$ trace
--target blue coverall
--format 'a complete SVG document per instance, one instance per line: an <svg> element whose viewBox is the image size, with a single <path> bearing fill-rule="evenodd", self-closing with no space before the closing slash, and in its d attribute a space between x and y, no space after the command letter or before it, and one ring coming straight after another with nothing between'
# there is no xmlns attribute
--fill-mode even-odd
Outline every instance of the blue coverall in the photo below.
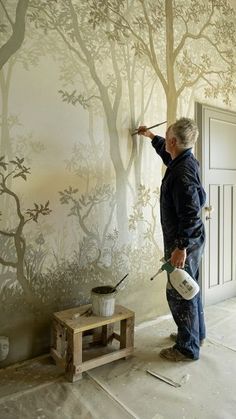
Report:
<svg viewBox="0 0 236 419"><path fill-rule="evenodd" d="M161 210L161 222L163 233L165 260L169 259L173 250L177 247L181 249L186 248L187 255L184 269L197 281L199 277L199 266L203 251L205 239L205 231L203 223L200 216L201 209L205 202L206 196L205 192L201 184L199 173L199 164L192 152L191 148L183 151L179 156L172 160L170 154L165 151L165 139L159 136L155 136L152 141L152 145L167 167L161 186L160 206ZM180 295L171 285L168 279L166 291L167 299L173 318L177 326L177 340L174 347L187 357L193 359L199 359L199 353L200 341L205 338L205 328L204 317L200 292L192 300L185 300Z"/></svg>

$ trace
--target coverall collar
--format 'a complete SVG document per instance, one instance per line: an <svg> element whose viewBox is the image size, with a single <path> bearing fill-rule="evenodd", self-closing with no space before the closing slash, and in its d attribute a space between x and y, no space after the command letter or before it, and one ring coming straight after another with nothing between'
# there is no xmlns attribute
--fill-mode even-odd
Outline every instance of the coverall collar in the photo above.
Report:
<svg viewBox="0 0 236 419"><path fill-rule="evenodd" d="M171 160L168 166L169 168L173 168L175 166L183 159L189 156L192 152L192 148L190 148L185 150L179 155L175 158L176 159Z"/></svg>

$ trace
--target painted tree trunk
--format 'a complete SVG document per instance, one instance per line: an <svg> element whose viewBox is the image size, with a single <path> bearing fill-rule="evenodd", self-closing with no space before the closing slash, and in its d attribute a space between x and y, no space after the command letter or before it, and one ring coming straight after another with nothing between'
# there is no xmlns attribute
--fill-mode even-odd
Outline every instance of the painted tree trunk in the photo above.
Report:
<svg viewBox="0 0 236 419"><path fill-rule="evenodd" d="M110 155L113 165L115 172L116 180L115 178L116 186L116 202L117 224L119 233L119 237L121 242L125 242L127 239L128 230L127 211L127 176L125 172L123 164L120 153L119 142L119 138L118 131L116 125L116 116L110 111L106 108L106 113L108 129L110 141ZM104 108L106 105L104 102Z"/></svg>
<svg viewBox="0 0 236 419"><path fill-rule="evenodd" d="M25 297L26 302L31 305L35 308L40 308L41 305L39 300L34 294L31 286L28 279L26 277L24 273L24 264L25 246L23 243L24 240L22 238L21 226L20 226L14 238L17 257L17 265L16 269L17 275L17 279L23 290Z"/></svg>
<svg viewBox="0 0 236 419"><path fill-rule="evenodd" d="M0 72L0 84L2 96L1 134L1 139L0 156L6 156L7 160L11 160L13 156L12 155L12 151L10 139L10 135L8 121L8 105L10 86L11 77L13 65L12 59L9 60L8 70L4 72L3 68ZM6 226L8 225L9 213L8 215L9 201L9 195L1 196L2 204L2 220ZM10 178L8 182L9 187L11 187L12 179Z"/></svg>
<svg viewBox="0 0 236 419"><path fill-rule="evenodd" d="M177 108L177 95L175 79L174 54L174 38L173 15L173 5L172 0L165 0L166 26L166 57L167 79L167 89L166 93L167 107L167 124L169 125L175 122L176 118Z"/></svg>

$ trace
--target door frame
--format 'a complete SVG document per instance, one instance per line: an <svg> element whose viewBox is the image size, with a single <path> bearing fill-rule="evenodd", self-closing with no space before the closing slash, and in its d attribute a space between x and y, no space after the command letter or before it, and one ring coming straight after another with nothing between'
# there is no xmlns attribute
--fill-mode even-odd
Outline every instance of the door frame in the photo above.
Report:
<svg viewBox="0 0 236 419"><path fill-rule="evenodd" d="M204 164L205 158L203 144L203 107L205 105L199 102L195 102L194 105L195 120L197 124L199 132L199 136L195 146L195 155L200 165L200 176L203 187L205 188L205 177ZM205 272L205 253L204 251L199 270L199 284L202 296L202 302L205 306L206 298L206 290L203 273ZM201 213L204 226L205 226L204 212L204 208Z"/></svg>
<svg viewBox="0 0 236 419"><path fill-rule="evenodd" d="M206 175L205 171L206 161L205 150L204 125L205 127L204 111L207 110L214 111L218 111L229 116L230 115L236 119L236 112L232 111L222 108L202 103L196 101L194 104L194 108L195 120L197 124L199 131L199 135L198 140L196 144L195 151L195 155L200 164L200 173L201 181L205 190L206 186ZM204 275L206 267L206 252L204 252L199 269L199 283L202 295L203 306L206 304L206 282L207 278L204 279L205 275ZM205 211L203 207L202 212L202 219L205 227L206 222L205 217Z"/></svg>

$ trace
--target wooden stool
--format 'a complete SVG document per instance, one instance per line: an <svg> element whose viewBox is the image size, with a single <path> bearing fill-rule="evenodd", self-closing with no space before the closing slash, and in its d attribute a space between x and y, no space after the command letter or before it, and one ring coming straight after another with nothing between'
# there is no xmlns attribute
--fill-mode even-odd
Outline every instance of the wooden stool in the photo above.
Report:
<svg viewBox="0 0 236 419"><path fill-rule="evenodd" d="M82 378L82 372L86 371L95 367L100 366L118 359L131 355L134 349L134 312L120 305L115 305L115 312L113 316L105 317L94 316L91 312L91 304L58 312L53 314L51 355L58 365L62 365L65 369L65 373L68 380L72 382ZM120 342L119 349L112 352L83 362L82 357L83 347L82 349L83 334L89 330L93 333L98 327L102 327L101 342L105 345L114 338ZM120 322L120 335L113 332L113 326L115 322Z"/></svg>

